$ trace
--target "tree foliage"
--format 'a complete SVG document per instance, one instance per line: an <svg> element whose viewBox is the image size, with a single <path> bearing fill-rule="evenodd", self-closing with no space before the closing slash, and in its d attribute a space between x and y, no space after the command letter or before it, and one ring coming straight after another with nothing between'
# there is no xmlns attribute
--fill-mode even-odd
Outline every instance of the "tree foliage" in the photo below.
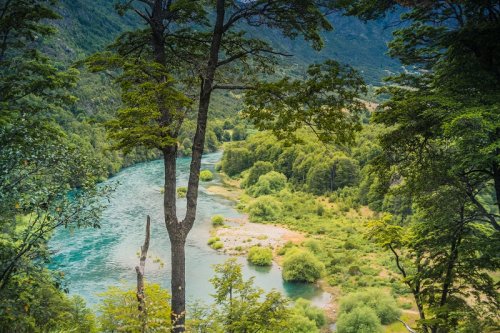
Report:
<svg viewBox="0 0 500 333"><path fill-rule="evenodd" d="M93 318L81 299L67 297L62 291L63 286L62 275L48 270L46 266L50 256L47 243L53 232L59 228L98 227L100 213L104 207L102 199L110 190L106 187L96 188L95 184L101 174L100 166L92 155L91 146L75 135L68 135L56 120L68 110L75 99L70 92L76 81L77 70L64 70L44 52L43 39L56 32L50 21L59 17L53 7L54 1L3 1L0 12L0 125L0 263L1 331L49 331L73 328L79 332L94 331Z"/></svg>
<svg viewBox="0 0 500 333"><path fill-rule="evenodd" d="M110 287L107 291L99 295L102 299L99 305L100 314L98 318L100 326L100 330L104 332L140 332L143 324L141 319L136 296L136 290L126 290L116 287ZM171 329L170 316L171 311L169 302L170 298L169 293L157 284L153 284L145 283L145 302L146 324L147 332L167 332Z"/></svg>
<svg viewBox="0 0 500 333"><path fill-rule="evenodd" d="M359 75L350 67L342 65L329 59L324 63L309 66L306 80L293 80L285 78L277 82L267 83L260 83L246 94L246 102L248 106L244 113L255 125L259 130L271 130L278 139L298 139L294 132L304 127L311 129L321 141L328 142L345 143L354 141L354 133L360 129L359 115L365 108L363 103L359 100L360 94L366 92L363 81Z"/></svg>
<svg viewBox="0 0 500 333"><path fill-rule="evenodd" d="M314 282L320 278L323 273L325 268L323 263L316 258L311 252L304 250L291 250L293 251L288 251L283 262L283 270L282 274L285 281Z"/></svg>

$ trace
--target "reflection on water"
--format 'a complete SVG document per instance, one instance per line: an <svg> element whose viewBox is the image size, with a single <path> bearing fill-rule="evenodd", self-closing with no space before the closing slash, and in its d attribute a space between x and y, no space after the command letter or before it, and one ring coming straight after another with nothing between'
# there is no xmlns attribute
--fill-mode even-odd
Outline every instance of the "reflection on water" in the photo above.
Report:
<svg viewBox="0 0 500 333"><path fill-rule="evenodd" d="M82 295L89 304L96 304L99 299L97 294L106 290L109 286L119 284L134 287L136 277L134 268L138 263L138 252L143 242L146 216L150 215L152 220L150 248L148 253L150 257L146 263L146 279L152 282L160 283L163 287L170 288L170 247L167 233L162 217L162 195L159 190L163 185L163 161L152 161L127 168L108 181L119 184L111 199L109 206L104 212L101 223L101 229L88 229L71 232L62 229L56 233L50 243L51 250L55 251L51 268L64 271L70 292ZM207 242L211 225L210 216L217 214L236 219L242 215L234 208L234 203L218 196L208 194L205 187L221 181L216 177L211 183L201 183L196 223L189 235L186 245L186 275L187 281L186 292L189 303L198 300L210 302L213 289L209 281L213 274L212 265L224 262L229 256L218 253L208 247ZM265 268L248 265L245 258L239 257L238 261L243 265L244 278L254 276L256 285L266 290L277 289L292 298L302 297L310 299L318 305L328 303L330 295L309 284L286 283L282 280L280 267L275 264L271 267ZM177 186L187 186L189 162L189 158L179 158L178 163ZM221 156L221 152L204 155L202 169L212 169ZM186 202L184 198L178 201L178 215L183 217Z"/></svg>

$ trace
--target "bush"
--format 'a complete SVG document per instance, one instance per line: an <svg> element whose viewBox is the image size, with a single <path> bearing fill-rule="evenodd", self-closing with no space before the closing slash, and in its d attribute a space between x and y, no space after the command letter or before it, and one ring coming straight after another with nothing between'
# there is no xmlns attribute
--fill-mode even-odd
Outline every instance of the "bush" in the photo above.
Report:
<svg viewBox="0 0 500 333"><path fill-rule="evenodd" d="M360 307L365 306L373 310L382 324L386 325L395 321L400 317L401 313L395 301L392 297L381 290L373 289L349 294L341 300L340 309L340 313L349 313Z"/></svg>
<svg viewBox="0 0 500 333"><path fill-rule="evenodd" d="M211 219L212 224L214 227L221 226L224 224L224 220L225 220L223 216L219 215L213 215Z"/></svg>
<svg viewBox="0 0 500 333"><path fill-rule="evenodd" d="M268 266L272 265L272 253L271 249L255 246L251 248L250 248L247 259L250 263L259 266Z"/></svg>
<svg viewBox="0 0 500 333"><path fill-rule="evenodd" d="M362 273L359 267L360 266L353 265L348 268L348 274L352 276L361 275Z"/></svg>
<svg viewBox="0 0 500 333"><path fill-rule="evenodd" d="M350 250L355 249L357 248L356 244L351 241L352 240L348 240L344 243L344 247L346 250Z"/></svg>
<svg viewBox="0 0 500 333"><path fill-rule="evenodd" d="M316 255L320 254L322 253L322 249L321 244L318 240L314 239L308 239L302 244L306 247L313 253Z"/></svg>
<svg viewBox="0 0 500 333"><path fill-rule="evenodd" d="M337 323L337 333L373 333L382 332L382 327L378 318L375 312L370 308L366 306L356 307L352 312L346 313L341 313L338 318Z"/></svg>
<svg viewBox="0 0 500 333"><path fill-rule="evenodd" d="M315 257L311 252L303 250L296 250L294 251L288 251L283 262L283 279L286 281L309 282L314 282L320 278L325 268L324 264Z"/></svg>
<svg viewBox="0 0 500 333"><path fill-rule="evenodd" d="M187 193L187 187L178 187L176 190L178 198L185 198Z"/></svg>
<svg viewBox="0 0 500 333"><path fill-rule="evenodd" d="M326 317L322 309L319 308L312 305L310 301L300 298L295 301L293 309L302 315L315 322L316 328L320 328L326 324Z"/></svg>
<svg viewBox="0 0 500 333"><path fill-rule="evenodd" d="M209 181L213 180L213 173L209 170L202 170L200 173L200 180L203 181Z"/></svg>
<svg viewBox="0 0 500 333"><path fill-rule="evenodd" d="M269 172L273 171L273 167L272 163L263 161L257 161L249 170L249 172L244 184L245 187L249 187L255 184L256 184L259 179L259 177L268 173Z"/></svg>
<svg viewBox="0 0 500 333"><path fill-rule="evenodd" d="M215 250L218 250L223 248L224 245L223 244L221 241L217 241L212 244L211 243L211 247Z"/></svg>
<svg viewBox="0 0 500 333"><path fill-rule="evenodd" d="M280 202L274 198L269 196L263 196L258 198L253 202L249 206L249 215L251 220L255 222L272 221L276 221L280 215L281 211Z"/></svg>
<svg viewBox="0 0 500 333"><path fill-rule="evenodd" d="M207 244L210 245L214 244L215 242L220 241L220 238L218 237L211 237L210 239L209 237Z"/></svg>
<svg viewBox="0 0 500 333"><path fill-rule="evenodd" d="M287 180L286 176L276 171L272 171L264 175L260 176L256 184L248 188L248 193L256 197L269 194L276 193L280 191L286 187Z"/></svg>
<svg viewBox="0 0 500 333"><path fill-rule="evenodd" d="M295 244L290 241L288 241L278 250L277 254L281 256L286 254L288 250L294 248L295 246Z"/></svg>

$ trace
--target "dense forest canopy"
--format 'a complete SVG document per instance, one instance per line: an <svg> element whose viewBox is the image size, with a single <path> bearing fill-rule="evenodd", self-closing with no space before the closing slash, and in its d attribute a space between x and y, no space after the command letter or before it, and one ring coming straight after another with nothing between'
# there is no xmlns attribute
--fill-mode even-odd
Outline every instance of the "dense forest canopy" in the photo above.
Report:
<svg viewBox="0 0 500 333"><path fill-rule="evenodd" d="M0 332L337 332L341 333L410 332L497 332L500 328L499 270L500 236L500 1L307 0L203 1L169 0L93 1L79 0L0 0ZM170 250L168 259L153 258L148 244L158 230L148 215L145 234L137 235L139 251L126 288L117 281L98 297L100 302L92 308L66 280L64 268L54 269L52 239L64 229L69 230L66 247L85 230L104 227L102 217L121 185L106 181L128 166L161 158L162 229ZM213 291L207 304L186 295L190 241L199 225L208 225L206 254L236 256L215 266L210 281ZM245 265L262 272L279 266L282 283L305 288L315 286L330 296L326 305L289 297L245 277ZM200 192L235 200L241 220L209 211L210 219L200 220ZM148 270L168 261L170 286L149 281ZM220 162L207 169L201 160L205 154L222 150ZM177 166L187 160L184 172ZM238 256L247 256L243 265Z"/></svg>

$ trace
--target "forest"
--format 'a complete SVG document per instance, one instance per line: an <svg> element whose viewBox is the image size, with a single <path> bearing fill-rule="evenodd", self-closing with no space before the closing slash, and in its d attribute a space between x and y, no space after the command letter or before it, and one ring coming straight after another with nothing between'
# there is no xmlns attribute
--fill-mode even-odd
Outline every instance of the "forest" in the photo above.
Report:
<svg viewBox="0 0 500 333"><path fill-rule="evenodd" d="M0 333L55 332L360 333L500 333L500 1L494 0L53 0L0 0Z"/></svg>

